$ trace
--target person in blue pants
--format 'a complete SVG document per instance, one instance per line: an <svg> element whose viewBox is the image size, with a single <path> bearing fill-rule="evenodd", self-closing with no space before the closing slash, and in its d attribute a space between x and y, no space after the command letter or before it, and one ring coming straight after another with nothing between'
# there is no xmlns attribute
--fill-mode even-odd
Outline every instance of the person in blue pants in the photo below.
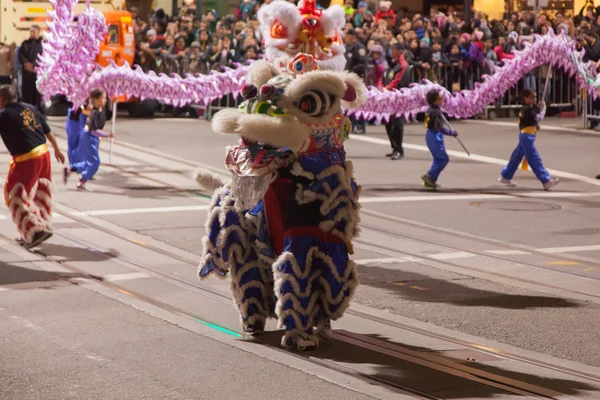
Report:
<svg viewBox="0 0 600 400"><path fill-rule="evenodd" d="M69 170L65 169L65 181L66 183L71 172L77 172L81 174L81 178L77 185L77 190L87 190L85 183L93 177L99 169L100 161L98 146L100 137L114 137L114 133L103 131L106 120L106 112L105 108L107 100L106 93L102 90L98 89L91 92L90 97L92 108L87 119L87 124L81 132L77 149L74 156L75 161Z"/></svg>
<svg viewBox="0 0 600 400"><path fill-rule="evenodd" d="M440 108L443 100L443 95L438 89L432 89L427 94L427 101L430 106L425 116L426 136L426 143L433 157L433 162L429 171L421 177L425 187L436 189L440 186L437 183L438 178L449 162L449 158L445 149L444 136L457 136L457 132L448 127L445 119Z"/></svg>
<svg viewBox="0 0 600 400"><path fill-rule="evenodd" d="M81 131L84 129L81 127L80 118L82 114L81 109L82 108L74 109L69 108L68 113L66 127L67 141L68 149L67 153L69 162L69 166L72 167L75 161L75 153L78 146ZM67 167L64 168L67 170Z"/></svg>
<svg viewBox="0 0 600 400"><path fill-rule="evenodd" d="M63 182L66 184L72 168L76 160L76 152L78 147L81 134L85 127L89 113L88 106L88 101L85 105L77 109L70 108L68 111L68 116L66 126L68 153L69 167L65 167L63 175Z"/></svg>
<svg viewBox="0 0 600 400"><path fill-rule="evenodd" d="M546 111L546 107L543 101L536 105L537 100L537 96L535 91L526 88L523 92L523 99L524 105L519 115L519 143L513 152L507 166L501 171L501 175L498 180L501 183L510 186L516 186L512 180L520 164L522 164L522 169L526 170L529 165L537 178L541 181L544 190L548 190L559 182L558 178L552 178L544 166L541 158L535 146L536 133L539 128L539 122L543 120Z"/></svg>

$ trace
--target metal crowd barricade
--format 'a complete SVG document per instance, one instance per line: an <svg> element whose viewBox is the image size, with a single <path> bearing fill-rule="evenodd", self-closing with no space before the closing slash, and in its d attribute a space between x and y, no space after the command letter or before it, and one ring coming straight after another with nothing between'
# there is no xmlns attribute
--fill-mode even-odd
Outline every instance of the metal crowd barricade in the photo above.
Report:
<svg viewBox="0 0 600 400"><path fill-rule="evenodd" d="M232 93L219 99L216 99L207 104L202 103L196 104L190 104L190 106L197 111L201 119L209 120L212 118L213 114L222 109L237 107L242 103L242 96L238 94L236 98ZM189 66L191 61L196 61L197 73L206 74L210 73L211 67L208 61L201 59L196 60L184 59L185 63Z"/></svg>
<svg viewBox="0 0 600 400"><path fill-rule="evenodd" d="M587 90L581 90L581 104L583 119L583 129L595 128L600 122L600 99L596 100L589 94Z"/></svg>
<svg viewBox="0 0 600 400"><path fill-rule="evenodd" d="M549 107L574 109L578 115L583 115L585 126L591 121L600 120L600 100L595 102L583 93L577 89L576 80L560 70L555 69L551 75L545 100ZM481 77L489 71L488 64L482 64L466 63L462 65L456 64L436 66L428 70L421 68L411 68L411 82L417 83L424 79L436 82L451 92L456 92L462 90L473 90L476 82L481 82ZM540 101L548 73L548 66L541 66L524 77L493 103L487 106L484 112L481 116L487 119L493 111L498 117L502 114L509 116L516 110L522 107L522 89L529 88L537 91ZM157 71L167 74L176 73L184 77L186 73L210 73L210 64L201 58L196 59L167 57L162 59ZM232 94L223 98L215 100L208 105L200 104L191 105L204 119L209 120L215 112L225 108L237 107L241 101L240 95L236 99ZM367 84L374 84L370 78L373 74L373 66L368 66L365 78Z"/></svg>
<svg viewBox="0 0 600 400"><path fill-rule="evenodd" d="M197 104L189 105L193 108L199 111L203 111L201 118L206 120L210 120L212 118L213 114L220 110L228 108L233 108L237 107L241 104L242 100L240 95L234 98L233 94L230 94L220 99L215 99L210 103L206 105L202 104Z"/></svg>
<svg viewBox="0 0 600 400"><path fill-rule="evenodd" d="M481 65L471 63L467 66L460 66L456 64L437 66L426 72L417 70L413 72L412 81L417 82L424 77L441 85L451 92L456 92L462 90L473 90L476 82L481 82L484 74L492 72L488 69L487 64ZM510 110L520 109L523 105L521 93L523 89L528 88L535 90L538 94L538 99L542 97L545 83L548 75L548 66L543 66L524 77L515 85L493 103L487 106L483 116L487 119L491 110L498 114L503 112L510 115ZM581 94L577 89L575 78L569 76L561 70L554 70L551 76L545 100L549 107L562 108L574 108L579 115L583 110ZM598 109L600 113L600 103Z"/></svg>

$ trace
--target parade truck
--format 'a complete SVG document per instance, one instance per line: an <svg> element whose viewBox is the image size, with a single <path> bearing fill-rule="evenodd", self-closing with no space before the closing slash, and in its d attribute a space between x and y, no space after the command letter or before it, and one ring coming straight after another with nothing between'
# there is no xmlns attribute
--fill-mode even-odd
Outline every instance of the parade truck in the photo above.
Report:
<svg viewBox="0 0 600 400"><path fill-rule="evenodd" d="M112 2L91 0L92 7L102 12L105 18L108 32L100 46L96 61L100 67L107 67L112 60L118 65L128 64L133 65L135 51L134 28L131 14L124 10L118 10ZM46 11L51 7L49 2L25 2L10 0L0 0L0 36L4 43L15 43L19 45L25 40L29 38L29 30L32 25L39 25L42 31L46 30L46 22L49 18ZM121 108L126 108L132 116L149 117L154 116L155 103L150 101L142 102L135 98L127 98L123 96L115 100L119 102ZM69 104L63 96L54 96L51 106L46 110L48 115L66 115ZM86 2L79 2L75 7L76 14L82 12L86 6Z"/></svg>
<svg viewBox="0 0 600 400"><path fill-rule="evenodd" d="M39 25L44 31L46 28L46 20L48 19L47 10L52 8L48 1L30 1L0 0L0 41L9 44L14 42L18 46L25 40L29 38L29 30L32 25ZM93 8L102 12L116 10L117 8L112 2L100 0L91 0L90 2ZM86 7L86 1L80 1L74 8L76 14L82 12Z"/></svg>

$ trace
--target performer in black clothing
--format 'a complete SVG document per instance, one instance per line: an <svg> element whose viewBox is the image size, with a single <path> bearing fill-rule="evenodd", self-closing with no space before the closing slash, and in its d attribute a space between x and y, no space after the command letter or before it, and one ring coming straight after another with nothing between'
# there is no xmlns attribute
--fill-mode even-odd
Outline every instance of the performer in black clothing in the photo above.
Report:
<svg viewBox="0 0 600 400"><path fill-rule="evenodd" d="M401 43L396 43L391 46L391 62L390 66L385 72L383 78L383 82L385 89L389 90L400 89L408 86L410 81L410 76L409 67L404 57L404 45ZM386 131L392 147L392 152L385 155L393 160L397 160L404 157L403 141L404 127L404 116L399 116L391 115L389 120L386 124Z"/></svg>
<svg viewBox="0 0 600 400"><path fill-rule="evenodd" d="M346 51L345 55L346 59L346 70L356 73L359 76L364 79L367 68L368 60L366 47L362 43L357 40L357 32L353 29L349 29L346 34L345 39L345 45ZM358 134L362 134L366 133L366 123L363 118L357 119L352 115L349 117L353 127L353 133Z"/></svg>
<svg viewBox="0 0 600 400"><path fill-rule="evenodd" d="M44 118L32 105L17 102L17 97L15 89L12 85L2 85L0 89L0 134L4 143L13 158L11 162L4 190L6 204L20 235L19 243L27 248L33 247L46 240L51 236L52 201L51 159L46 140L48 139L54 149L55 157L59 162L64 163L65 158L58 147L56 140Z"/></svg>
<svg viewBox="0 0 600 400"><path fill-rule="evenodd" d="M548 190L559 182L558 178L551 178L549 173L544 166L540 156L534 144L539 124L543 119L545 115L546 109L545 103L542 101L536 105L537 97L536 92L529 89L524 89L523 94L523 99L524 105L519 115L519 143L513 152L507 166L501 171L501 175L498 181L506 185L515 186L512 180L520 163L525 171L530 166L537 178L542 182L544 190Z"/></svg>
<svg viewBox="0 0 600 400"><path fill-rule="evenodd" d="M42 54L42 39L40 33L41 32L40 27L36 25L32 25L30 29L30 38L23 42L19 50L19 59L23 66L22 85L22 100L26 103L33 105L41 112L41 95L37 89L36 84L37 76L35 72L35 67L37 66L38 56Z"/></svg>

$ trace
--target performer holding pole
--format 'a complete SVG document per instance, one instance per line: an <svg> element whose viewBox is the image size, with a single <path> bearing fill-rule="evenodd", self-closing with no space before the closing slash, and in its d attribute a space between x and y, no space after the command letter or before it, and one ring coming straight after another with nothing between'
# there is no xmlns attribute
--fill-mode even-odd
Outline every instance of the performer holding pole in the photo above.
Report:
<svg viewBox="0 0 600 400"><path fill-rule="evenodd" d="M548 85L550 81L550 77L552 73L552 68L550 65L547 75L546 79L543 93L542 97L542 101L545 102ZM523 157L521 165L521 169L527 172L529 165L526 157Z"/></svg>
<svg viewBox="0 0 600 400"><path fill-rule="evenodd" d="M17 102L17 94L15 88L11 85L1 85L0 90L0 135L12 157L4 190L6 204L21 236L16 241L27 249L34 247L51 237L52 200L51 159L46 141L48 140L54 149L55 157L60 163L64 163L65 159L59 148L54 135L43 117L34 107L27 104Z"/></svg>
<svg viewBox="0 0 600 400"><path fill-rule="evenodd" d="M427 100L430 107L427 112L425 118L425 126L427 127L426 138L427 145L433 157L433 163L428 173L421 177L425 187L436 189L440 186L437 183L439 176L449 162L449 158L445 149L444 135L456 137L458 133L447 126L447 122L440 108L443 100L443 95L438 89L432 89L427 94Z"/></svg>
<svg viewBox="0 0 600 400"><path fill-rule="evenodd" d="M531 167L536 177L542 182L544 190L548 190L559 182L559 178L551 178L543 164L540 156L534 144L537 131L539 127L539 122L543 120L546 110L545 102L541 101L536 105L537 97L535 91L528 89L524 89L523 94L523 99L524 105L519 115L519 126L520 130L519 139L519 143L513 152L507 166L502 170L501 175L498 181L503 184L511 186L516 186L512 181L520 162L525 158L527 162Z"/></svg>

